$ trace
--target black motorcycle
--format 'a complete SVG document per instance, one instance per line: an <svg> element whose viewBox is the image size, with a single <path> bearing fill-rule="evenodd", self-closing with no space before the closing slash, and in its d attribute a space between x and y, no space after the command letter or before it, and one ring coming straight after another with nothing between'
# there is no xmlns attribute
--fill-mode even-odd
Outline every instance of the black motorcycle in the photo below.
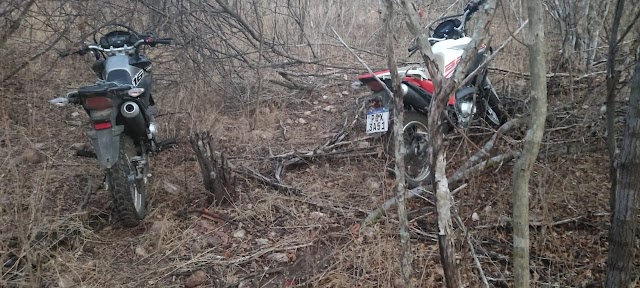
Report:
<svg viewBox="0 0 640 288"><path fill-rule="evenodd" d="M118 24L101 26L96 32L109 26L119 27L96 40L97 32L93 36L94 43L77 49L60 52L60 58L75 54L84 55L88 53L94 54L96 61L91 68L98 78L95 84L81 87L63 97L55 98L49 102L61 107L70 103L81 105L88 115L91 124L86 131L90 139L96 157L100 166L106 170L105 186L112 194L115 217L124 226L130 227L136 226L145 218L147 201L146 190L150 175L149 155L173 143L173 140L159 142L156 138L155 105L152 95L153 85L151 70L152 61L140 53L140 48L144 46L154 47L159 44L172 44L172 39L157 39L151 34L141 34L124 25Z"/></svg>

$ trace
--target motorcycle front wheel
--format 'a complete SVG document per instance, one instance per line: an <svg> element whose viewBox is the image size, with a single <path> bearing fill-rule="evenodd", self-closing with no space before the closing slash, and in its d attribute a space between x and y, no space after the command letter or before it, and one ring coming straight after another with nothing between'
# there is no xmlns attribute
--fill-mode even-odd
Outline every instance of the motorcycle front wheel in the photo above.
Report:
<svg viewBox="0 0 640 288"><path fill-rule="evenodd" d="M427 115L421 114L415 111L406 111L403 121L403 132L405 156L405 179L410 189L419 187L422 182L430 176L429 154L428 151L430 138L428 132L428 120Z"/></svg>
<svg viewBox="0 0 640 288"><path fill-rule="evenodd" d="M143 159L141 147L135 145L134 140L126 134L122 134L120 138L120 147L118 161L108 172L111 183L110 187L113 199L114 215L117 220L125 227L136 227L146 217L146 192L147 184L146 169L139 169L139 161L145 161L148 159Z"/></svg>
<svg viewBox="0 0 640 288"><path fill-rule="evenodd" d="M403 119L404 161L405 181L409 189L418 188L423 181L430 177L429 155L428 151L430 138L428 132L428 116L415 111L405 111ZM387 135L387 154L395 156L395 147L393 139L394 135L391 129Z"/></svg>
<svg viewBox="0 0 640 288"><path fill-rule="evenodd" d="M487 89L486 93L488 94L487 101L487 106L485 106L482 112L485 121L494 127L498 127L502 125L507 122L508 118L507 113L504 112L500 106L500 101L498 97L493 89Z"/></svg>

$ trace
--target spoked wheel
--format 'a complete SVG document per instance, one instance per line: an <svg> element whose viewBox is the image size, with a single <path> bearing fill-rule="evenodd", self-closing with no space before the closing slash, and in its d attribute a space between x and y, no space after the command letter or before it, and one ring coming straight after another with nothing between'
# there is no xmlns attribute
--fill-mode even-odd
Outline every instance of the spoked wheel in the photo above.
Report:
<svg viewBox="0 0 640 288"><path fill-rule="evenodd" d="M403 132L405 156L405 179L410 189L419 187L422 182L430 176L429 154L428 151L430 138L428 132L428 121L427 116L413 111L406 111L404 116L403 127Z"/></svg>
<svg viewBox="0 0 640 288"><path fill-rule="evenodd" d="M115 216L124 227L133 227L138 225L146 216L146 206L147 202L146 195L148 167L148 161L142 152L140 147L136 146L132 138L125 134L122 134L118 161L109 171L112 184L110 186L113 198Z"/></svg>

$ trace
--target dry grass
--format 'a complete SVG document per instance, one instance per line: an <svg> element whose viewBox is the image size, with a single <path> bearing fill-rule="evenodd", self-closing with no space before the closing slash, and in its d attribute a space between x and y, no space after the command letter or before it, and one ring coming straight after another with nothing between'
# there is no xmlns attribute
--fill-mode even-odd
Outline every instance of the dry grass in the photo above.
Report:
<svg viewBox="0 0 640 288"><path fill-rule="evenodd" d="M3 264L17 254L19 261L0 269L0 287L184 287L184 281L197 269L207 274L206 287L289 287L284 283L294 283L300 287L398 287L399 281L397 223L393 212L373 227L357 231L355 224L393 195L393 179L384 171L391 159L376 157L317 161L285 174L284 181L304 190L304 196L288 195L240 177L237 200L225 207L205 207L201 176L185 137L196 130L208 130L217 136L218 148L228 154L233 162L251 166L267 174L273 171L273 162L264 157L295 149L311 149L322 144L340 127L358 95L347 86L363 69L326 33L331 25L356 46L377 52L383 44L379 38L377 8L361 9L363 1L350 1L340 21L335 18L339 11L311 14L313 23L329 23L311 29L312 42L329 44L315 47L334 64L351 67L355 70L338 70L338 76L316 78L318 88L310 92L295 92L268 84L262 96L264 103L257 111L257 129L250 129L253 113L253 84L250 76L240 83L245 89L223 86L220 81L206 81L194 70L175 71L181 66L169 63L160 65L161 78L181 83L157 89L162 137L177 137L179 146L152 159L154 175L150 186L150 215L139 228L125 229L110 221L110 199L105 190L99 188L103 175L91 159L75 157L70 145L87 142L81 124L87 120L80 108L51 108L45 101L70 87L92 81L90 75L76 72L89 70L85 61L58 63L50 56L39 58L14 80L0 87L0 255ZM602 167L607 160L603 150L549 159L538 163L532 178L531 206L533 219L546 224L579 216L584 218L565 224L539 227L532 230L532 251L533 287L584 287L597 284L603 278L606 250L608 177ZM510 216L510 163L470 180L456 197L456 204L493 286L504 287L510 283L510 228L494 226ZM443 276L434 235L436 231L435 210L426 198L410 201L416 287L442 287ZM512 75L495 74L493 80L508 98L526 112L528 82ZM518 72L526 71L525 48L513 41L493 66ZM467 247L458 247L462 276L469 287L481 286ZM448 154L452 169L475 150L472 144L457 138L451 140ZM574 100L585 100L597 112L599 100L588 93L588 86L575 84ZM180 212L208 208L232 220L220 223L194 213ZM500 28L503 20L496 15L494 26L494 47L509 36ZM21 157L29 148L40 152L43 160L30 163ZM552 107L563 106L571 95L559 88ZM362 53L373 67L384 67L381 57ZM409 38L407 33L398 33L398 48L403 50ZM269 258L282 252L289 259L285 264ZM504 142L501 149L518 146L517 137ZM449 5L432 5L437 14L446 12ZM479 146L487 135L470 136ZM326 71L326 67L305 67L308 71ZM264 81L274 76L273 71L264 71ZM85 193L95 191L85 204ZM337 112L322 110L331 104ZM478 221L471 220L474 212L480 217ZM299 56L309 57L302 48ZM161 59L174 59L164 53Z"/></svg>

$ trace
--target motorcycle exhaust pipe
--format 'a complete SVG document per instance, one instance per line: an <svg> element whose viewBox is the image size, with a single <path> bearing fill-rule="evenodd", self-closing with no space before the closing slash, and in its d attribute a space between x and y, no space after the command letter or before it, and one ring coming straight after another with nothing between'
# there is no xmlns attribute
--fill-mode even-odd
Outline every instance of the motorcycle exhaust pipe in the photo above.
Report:
<svg viewBox="0 0 640 288"><path fill-rule="evenodd" d="M132 101L126 101L121 107L121 113L124 117L129 118L134 118L139 115L140 115L140 109L137 103L136 103Z"/></svg>
<svg viewBox="0 0 640 288"><path fill-rule="evenodd" d="M403 83L404 84L401 84L402 93L403 91L404 102L418 109L428 111L429 107L429 101L420 95L415 91L412 89L407 85Z"/></svg>
<svg viewBox="0 0 640 288"><path fill-rule="evenodd" d="M124 117L125 123L125 129L129 130L131 133L137 137L147 137L147 124L141 112L140 108L138 104L132 101L128 101L121 105L121 113Z"/></svg>

